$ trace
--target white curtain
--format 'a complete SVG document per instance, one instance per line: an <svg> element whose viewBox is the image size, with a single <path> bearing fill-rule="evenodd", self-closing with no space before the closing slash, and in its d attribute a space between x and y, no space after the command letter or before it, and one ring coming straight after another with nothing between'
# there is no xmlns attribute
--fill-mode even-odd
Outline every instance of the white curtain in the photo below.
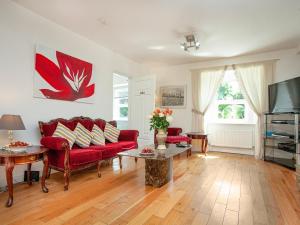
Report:
<svg viewBox="0 0 300 225"><path fill-rule="evenodd" d="M196 132L204 132L204 115L212 102L214 97L221 82L224 76L224 71L225 73L226 68L215 68L217 69L203 70L191 70L192 76L192 101L193 105L192 114L192 130Z"/></svg>
<svg viewBox="0 0 300 225"><path fill-rule="evenodd" d="M255 157L261 159L263 156L263 115L268 109L268 85L272 82L273 78L275 61L270 61L268 62L251 64L235 65L234 68L236 72L236 77L249 104L252 109L257 115L258 120L257 121L255 129Z"/></svg>

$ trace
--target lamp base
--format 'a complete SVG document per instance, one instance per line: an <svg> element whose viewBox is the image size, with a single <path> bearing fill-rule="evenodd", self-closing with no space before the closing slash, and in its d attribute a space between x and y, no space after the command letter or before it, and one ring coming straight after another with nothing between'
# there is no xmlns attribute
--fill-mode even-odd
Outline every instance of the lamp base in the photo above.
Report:
<svg viewBox="0 0 300 225"><path fill-rule="evenodd" d="M12 130L8 130L8 134L9 144L13 143L13 138L14 140L13 135L13 131Z"/></svg>

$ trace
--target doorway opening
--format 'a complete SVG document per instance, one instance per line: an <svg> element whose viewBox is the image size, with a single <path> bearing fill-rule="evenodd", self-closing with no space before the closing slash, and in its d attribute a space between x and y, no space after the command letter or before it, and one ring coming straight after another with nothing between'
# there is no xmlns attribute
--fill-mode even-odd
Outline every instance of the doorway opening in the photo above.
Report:
<svg viewBox="0 0 300 225"><path fill-rule="evenodd" d="M128 102L129 92L129 84L128 77L115 73L113 73L113 119L117 121L118 129L128 129L128 114L129 106Z"/></svg>

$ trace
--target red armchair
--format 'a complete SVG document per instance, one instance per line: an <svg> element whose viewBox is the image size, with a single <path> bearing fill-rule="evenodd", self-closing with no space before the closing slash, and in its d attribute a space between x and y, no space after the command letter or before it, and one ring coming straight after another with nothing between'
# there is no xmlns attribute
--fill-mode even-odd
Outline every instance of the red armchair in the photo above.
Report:
<svg viewBox="0 0 300 225"><path fill-rule="evenodd" d="M120 133L118 143L112 143L108 142L105 146L92 145L87 148L81 148L75 144L71 149L66 139L62 138L52 137L58 123L59 122L63 124L73 131L79 121L85 128L91 131L94 125L95 124L104 131L106 121L99 119L93 120L87 117L75 117L69 120L59 118L48 122L39 122L40 131L42 136L41 141L42 145L50 149L48 156L49 160L49 166L50 170L53 169L64 173L64 189L68 191L69 183L69 179L71 172L97 165L99 178L101 176L100 169L101 163L105 160L111 159L116 157L118 152L130 149L134 149L138 147L137 139L139 134L137 130L121 130ZM109 123L116 126L116 121L110 121Z"/></svg>
<svg viewBox="0 0 300 225"><path fill-rule="evenodd" d="M186 136L180 135L182 133L182 129L181 128L173 127L169 127L167 130L167 136L166 143L172 144L176 144L181 142L185 142L191 145L192 139ZM154 136L154 142L156 145L156 139ZM156 130L155 133L155 137L157 133L157 131Z"/></svg>

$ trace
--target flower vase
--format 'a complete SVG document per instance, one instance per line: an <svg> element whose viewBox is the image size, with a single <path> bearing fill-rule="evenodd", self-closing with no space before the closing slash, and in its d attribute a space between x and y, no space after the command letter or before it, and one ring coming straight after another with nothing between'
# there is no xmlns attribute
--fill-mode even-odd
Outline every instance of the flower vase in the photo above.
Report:
<svg viewBox="0 0 300 225"><path fill-rule="evenodd" d="M164 150L162 151L166 150L166 146L165 142L166 144L167 135L166 131L162 129L159 129L157 135L156 133L156 138L158 146L157 145L157 150Z"/></svg>

